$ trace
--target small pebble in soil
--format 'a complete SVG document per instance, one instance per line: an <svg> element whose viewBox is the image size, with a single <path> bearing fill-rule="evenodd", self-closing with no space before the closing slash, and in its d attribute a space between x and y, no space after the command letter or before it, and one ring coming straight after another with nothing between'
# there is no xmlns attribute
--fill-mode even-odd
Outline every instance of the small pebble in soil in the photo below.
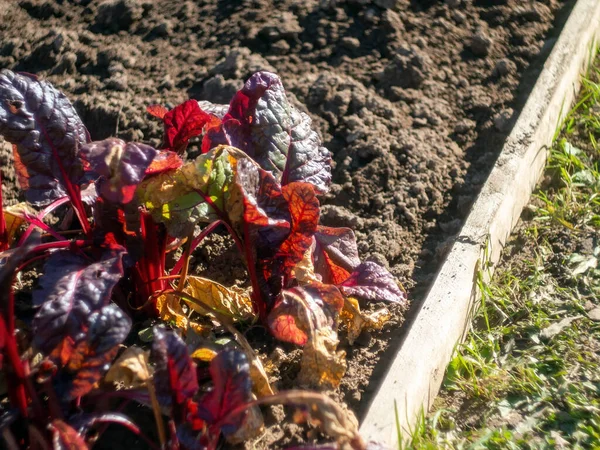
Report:
<svg viewBox="0 0 600 450"><path fill-rule="evenodd" d="M470 49L474 55L480 57L484 57L488 55L491 49L493 42L491 38L481 30L471 37L470 44Z"/></svg>
<svg viewBox="0 0 600 450"><path fill-rule="evenodd" d="M502 59L497 62L495 67L493 71L493 76L503 77L507 75L516 73L517 69L516 64L508 59Z"/></svg>

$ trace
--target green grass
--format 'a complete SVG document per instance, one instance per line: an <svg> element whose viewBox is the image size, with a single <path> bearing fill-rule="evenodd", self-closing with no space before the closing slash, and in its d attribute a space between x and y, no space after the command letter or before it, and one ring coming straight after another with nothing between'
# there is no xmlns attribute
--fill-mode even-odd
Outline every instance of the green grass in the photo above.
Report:
<svg viewBox="0 0 600 450"><path fill-rule="evenodd" d="M579 99L558 131L550 153L545 176L523 216L523 220L505 250L503 258L490 282L481 274L479 284L482 300L471 330L464 343L459 346L446 372L443 387L431 413L418 422L405 449L600 449L600 323L589 318L600 303L600 57L584 81Z"/></svg>

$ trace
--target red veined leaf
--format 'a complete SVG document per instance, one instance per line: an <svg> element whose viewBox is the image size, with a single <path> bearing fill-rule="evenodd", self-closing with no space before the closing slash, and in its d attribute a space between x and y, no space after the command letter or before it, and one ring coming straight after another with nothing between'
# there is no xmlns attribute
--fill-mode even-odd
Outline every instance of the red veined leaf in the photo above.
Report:
<svg viewBox="0 0 600 450"><path fill-rule="evenodd" d="M108 368L108 364L114 357L119 345L126 337L131 326L130 319L115 305L109 304L113 288L123 275L122 257L124 250L122 247L106 251L101 260L91 264L82 256L66 251L57 252L51 255L46 264L44 273L39 280L39 288L33 294L34 304L41 305L32 322L35 345L46 355L72 375L73 382L66 395L69 399L82 395L89 391L105 372Z"/></svg>
<svg viewBox="0 0 600 450"><path fill-rule="evenodd" d="M319 193L327 193L331 179L331 156L328 150L321 146L321 141L318 135L311 127L311 119L307 114L297 111L288 101L281 80L277 75L267 72L257 72L247 80L244 86L232 99L228 112L223 118L223 130L229 144L244 151L264 169L271 172L283 185L296 181L303 181L312 184Z"/></svg>
<svg viewBox="0 0 600 450"><path fill-rule="evenodd" d="M211 116L202 110L199 106L197 100L188 100L165 114L163 118L165 130L165 143L168 148L178 153L183 153L187 147L190 138L201 135L205 125L211 121Z"/></svg>
<svg viewBox="0 0 600 450"><path fill-rule="evenodd" d="M65 422L59 419L55 419L48 426L52 433L53 450L88 450L88 447L83 437L78 432Z"/></svg>
<svg viewBox="0 0 600 450"><path fill-rule="evenodd" d="M313 283L308 285L284 290L268 317L269 328L274 336L281 340L304 346L301 369L296 381L300 384L329 388L338 386L346 370L345 352L337 350L338 341L337 330L339 314L344 304L344 298L340 292L335 286L318 283Z"/></svg>
<svg viewBox="0 0 600 450"><path fill-rule="evenodd" d="M244 239L252 250L263 296L267 302L267 308L271 307L275 298L288 282L294 266L300 261L312 242L312 238L317 226L319 215L319 203L312 186L306 183L292 183L282 188L272 175L246 160L239 160L236 181L242 192L244 209L242 224Z"/></svg>
<svg viewBox="0 0 600 450"><path fill-rule="evenodd" d="M150 165L146 170L145 174L148 176L158 174L169 170L176 169L180 168L183 164L183 160L174 152L165 150L159 152Z"/></svg>
<svg viewBox="0 0 600 450"><path fill-rule="evenodd" d="M153 104L146 107L146 109L147 113L162 120L167 113L168 113L168 109L165 107L161 105L157 104Z"/></svg>
<svg viewBox="0 0 600 450"><path fill-rule="evenodd" d="M319 226L315 234L315 248L313 254L313 260L315 272L321 276L324 283L334 284L338 284L348 279L352 270L360 264L356 240L354 233L350 228L336 228Z"/></svg>
<svg viewBox="0 0 600 450"><path fill-rule="evenodd" d="M99 192L106 200L121 204L129 203L133 198L135 191L155 157L159 154L159 151L148 145L137 143L126 143L120 139L114 138L109 138L102 141L92 142L81 147L80 154L83 159L88 162L93 171L102 177L99 182Z"/></svg>
<svg viewBox="0 0 600 450"><path fill-rule="evenodd" d="M154 382L157 396L161 405L166 406L176 405L180 406L195 395L198 389L196 370L196 365L190 356L186 345L183 341L174 331L168 330L161 326L154 326L153 331L153 341L151 353L151 358L155 364Z"/></svg>
<svg viewBox="0 0 600 450"><path fill-rule="evenodd" d="M213 389L203 397L198 404L198 416L212 426L218 426L220 429L213 430L215 434L219 431L226 435L234 433L242 423L246 413L241 414L222 422L231 410L252 400L252 385L250 377L250 365L245 354L239 350L231 349L224 349L211 360L209 369L213 383Z"/></svg>
<svg viewBox="0 0 600 450"><path fill-rule="evenodd" d="M78 156L79 147L88 141L88 133L69 100L49 83L24 74L17 74L4 69L0 74L0 135L17 147L17 172L28 201L35 205L45 205L68 194L73 202L78 198L78 184L84 181L84 167Z"/></svg>
<svg viewBox="0 0 600 450"><path fill-rule="evenodd" d="M344 281L338 286L343 293L348 296L354 296L375 301L385 301L402 304L407 302L407 297L405 292L401 290L395 279L385 268L374 262L366 261L355 268L348 279Z"/></svg>

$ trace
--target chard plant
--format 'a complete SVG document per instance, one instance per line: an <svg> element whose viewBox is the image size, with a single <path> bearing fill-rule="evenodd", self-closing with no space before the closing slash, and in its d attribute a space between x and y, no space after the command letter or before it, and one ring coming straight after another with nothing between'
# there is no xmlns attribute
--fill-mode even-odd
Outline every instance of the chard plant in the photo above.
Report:
<svg viewBox="0 0 600 450"><path fill-rule="evenodd" d="M360 301L407 302L405 294L388 271L376 263L360 261L353 230L319 225L319 196L327 192L331 181L331 157L312 128L310 117L290 105L280 79L270 72L254 73L227 106L189 100L171 110L152 104L147 111L164 123L163 148L112 138L94 143L68 99L45 80L4 70L0 74L0 135L14 146L14 165L26 202L6 208L0 202L0 360L8 388L10 408L4 409L0 427L8 448L88 448L109 423L117 423L148 439L130 419L95 402L99 395L144 403L153 408L160 443L147 442L151 448L215 449L223 438L236 443L257 435L263 426L259 405L279 403L297 405L305 419L319 427L335 441L326 448L366 449L355 424L334 401L315 391L275 391L263 366L239 329L240 324L260 323L278 340L304 347L298 385L327 389L337 387L346 370L345 352L338 350L338 327L344 323L350 344L364 328L380 328L390 315L385 307L369 315L360 311ZM248 272L250 289L223 285L212 280L189 275L190 256L205 238L220 227L230 235ZM42 269L31 298L32 317L15 316L15 278L35 264ZM150 353L135 344L121 352L134 324L151 318L170 325L154 325ZM236 339L235 345L219 346L212 332L217 324ZM190 139L200 142L202 154L193 160L186 159ZM46 218L59 215L59 225L49 226Z"/></svg>

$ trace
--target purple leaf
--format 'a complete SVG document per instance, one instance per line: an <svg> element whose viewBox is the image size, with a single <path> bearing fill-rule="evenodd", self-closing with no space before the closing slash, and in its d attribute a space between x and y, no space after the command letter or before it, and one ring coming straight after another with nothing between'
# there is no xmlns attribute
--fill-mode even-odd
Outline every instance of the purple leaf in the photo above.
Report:
<svg viewBox="0 0 600 450"><path fill-rule="evenodd" d="M33 298L34 304L41 305L32 322L35 345L58 365L65 367L67 371L73 375L73 384L68 393L69 398L82 395L89 391L93 385L108 369L108 364L115 356L119 345L126 337L131 326L130 318L115 305L110 303L112 290L123 274L122 258L124 248L108 250L99 262L90 264L84 257L65 251L57 252L51 255L46 264L44 275L40 278L38 290L34 291Z"/></svg>
<svg viewBox="0 0 600 450"><path fill-rule="evenodd" d="M354 233L350 228L336 228L319 226L315 235L315 248L313 254L315 272L321 276L324 283L338 284L346 280L350 274L360 263L356 241Z"/></svg>
<svg viewBox="0 0 600 450"><path fill-rule="evenodd" d="M303 181L312 184L318 192L323 193L328 191L331 180L331 157L329 151L322 146L319 136L311 127L311 119L307 114L299 112L288 102L284 88L278 75L267 72L257 72L247 80L244 86L233 98L228 112L223 118L223 130L229 144L244 151L264 169L271 172L283 185L296 181Z"/></svg>
<svg viewBox="0 0 600 450"><path fill-rule="evenodd" d="M153 339L151 357L155 364L154 381L157 395L161 404L165 406L184 404L186 400L193 397L198 389L196 370L196 364L192 361L185 343L174 331L168 330L161 326L154 326L153 331Z"/></svg>
<svg viewBox="0 0 600 450"><path fill-rule="evenodd" d="M407 299L406 293L402 291L394 278L385 268L374 262L367 261L359 265L351 274L349 278L337 286L346 296L356 296L364 299L376 301L386 301L396 303L406 303Z"/></svg>
<svg viewBox="0 0 600 450"><path fill-rule="evenodd" d="M16 145L16 165L21 188L26 191L26 200L35 205L45 205L70 193L69 188L84 181L84 167L78 156L79 147L88 141L87 131L68 99L48 82L39 80L33 76L18 74L5 70L0 73L0 134L8 141Z"/></svg>
<svg viewBox="0 0 600 450"><path fill-rule="evenodd" d="M82 146L80 153L81 157L89 163L93 171L102 177L100 181L100 193L107 201L123 204L129 203L133 198L135 190L143 178L146 171L160 151L148 145L137 143L126 143L120 139L110 138L102 141L94 142Z"/></svg>
<svg viewBox="0 0 600 450"><path fill-rule="evenodd" d="M245 413L231 417L224 421L229 412L239 406L252 401L252 383L250 377L250 365L244 353L233 349L225 349L212 359L210 365L210 372L214 388L202 398L198 405L198 416L210 425L219 425L221 432L226 435L234 433L239 428L245 417Z"/></svg>

